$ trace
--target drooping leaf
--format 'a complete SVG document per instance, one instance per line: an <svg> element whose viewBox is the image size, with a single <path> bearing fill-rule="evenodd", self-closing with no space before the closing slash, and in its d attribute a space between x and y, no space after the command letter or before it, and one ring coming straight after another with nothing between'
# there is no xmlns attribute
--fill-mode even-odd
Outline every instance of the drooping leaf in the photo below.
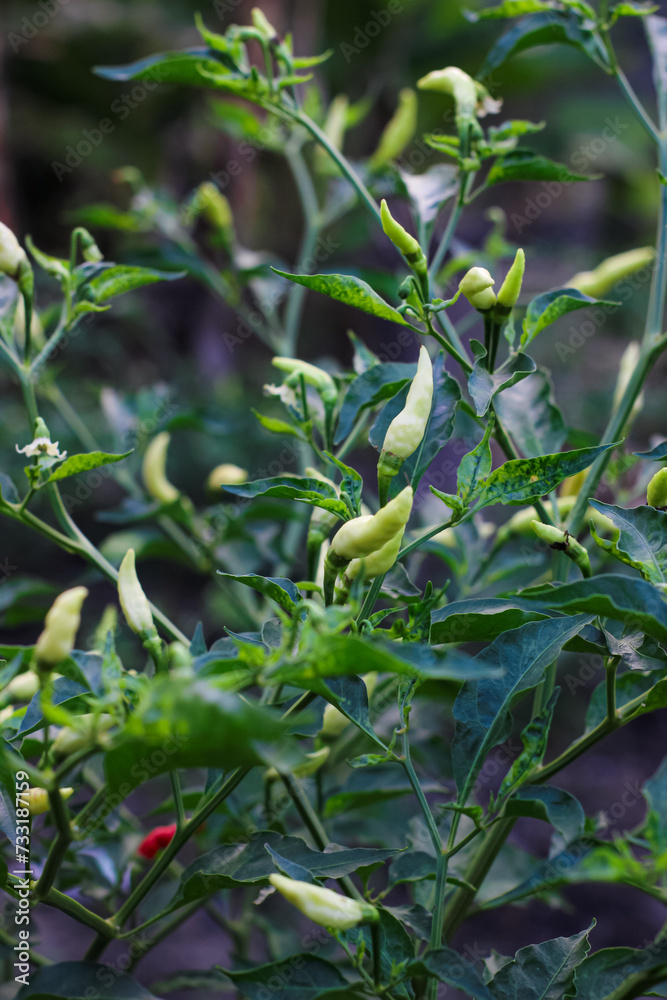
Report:
<svg viewBox="0 0 667 1000"><path fill-rule="evenodd" d="M574 983L575 971L585 959L590 949L588 937L593 925L585 930L568 938L562 937L520 949L513 960L502 967L491 982L489 989L495 1000L515 1000L519 997L523 1000L561 1000L567 996L571 996Z"/></svg>
<svg viewBox="0 0 667 1000"><path fill-rule="evenodd" d="M664 461L667 457L667 441L663 441L647 452L638 452L634 453L637 457L644 458L655 461Z"/></svg>
<svg viewBox="0 0 667 1000"><path fill-rule="evenodd" d="M301 597L296 585L286 578L270 578L252 574L238 575L218 571L218 575L226 579L230 579L248 586L274 601L285 610L292 614L297 612Z"/></svg>
<svg viewBox="0 0 667 1000"><path fill-rule="evenodd" d="M607 948L590 955L576 971L575 980L576 991L574 995L577 1000L604 1000L620 987L627 985L633 975L641 974L645 977L641 983L641 995L650 995L650 986L664 980L667 967L667 944L660 940L649 943L641 949L623 948Z"/></svg>
<svg viewBox="0 0 667 1000"><path fill-rule="evenodd" d="M335 443L339 444L347 437L361 413L366 409L373 409L386 400L396 395L415 375L417 368L416 364L390 363L376 364L366 369L349 386L341 407L335 439Z"/></svg>
<svg viewBox="0 0 667 1000"><path fill-rule="evenodd" d="M161 271L145 267L122 265L91 264L85 265L79 271L80 285L84 290L85 297L90 297L95 304L101 305L120 295L159 281L172 281L183 277L183 272ZM89 268L94 275L88 279L85 268Z"/></svg>
<svg viewBox="0 0 667 1000"><path fill-rule="evenodd" d="M588 613L627 622L663 642L667 642L667 604L656 589L645 581L626 576L610 574L601 574L593 578L562 585L545 585L520 591L521 600L539 609L571 613Z"/></svg>
<svg viewBox="0 0 667 1000"><path fill-rule="evenodd" d="M554 0L503 0L503 2L495 6L485 8L479 11L466 11L467 20L473 21L489 19L501 19L515 17L543 11L550 11L555 9Z"/></svg>
<svg viewBox="0 0 667 1000"><path fill-rule="evenodd" d="M515 629L528 622L535 621L548 616L527 609L514 599L484 598L458 601L432 613L431 620L431 640L434 644L443 643L478 641L490 641L504 632Z"/></svg>
<svg viewBox="0 0 667 1000"><path fill-rule="evenodd" d="M514 386L505 389L495 398L495 409L502 424L525 457L532 458L559 452L566 439L566 430L562 415L553 398L553 388L546 370L538 368L535 372Z"/></svg>
<svg viewBox="0 0 667 1000"><path fill-rule="evenodd" d="M68 477L121 461L131 455L132 451L120 454L112 454L96 451L88 453L69 456L48 478L46 482L58 481Z"/></svg>
<svg viewBox="0 0 667 1000"><path fill-rule="evenodd" d="M350 519L350 513L344 502L339 499L334 488L322 480L288 475L275 477L234 485L224 485L224 491L244 498L271 497L296 500L320 507L338 515L343 520Z"/></svg>
<svg viewBox="0 0 667 1000"><path fill-rule="evenodd" d="M618 539L614 541L603 540L594 532L596 542L639 571L645 580L655 584L667 582L667 513L650 506L642 506L626 509L592 499L591 505L611 520L620 533Z"/></svg>
<svg viewBox="0 0 667 1000"><path fill-rule="evenodd" d="M210 81L202 72L229 74L230 78L240 81L244 78L239 74L233 75L229 65L225 66L223 54L215 52L212 48L199 46L179 51L162 53L150 56L125 65L115 66L95 67L94 72L102 78L119 82L135 79L145 79L160 84L168 83L210 87Z"/></svg>
<svg viewBox="0 0 667 1000"><path fill-rule="evenodd" d="M285 836L274 831L259 831L246 841L219 846L193 861L182 874L179 888L170 904L170 910L213 894L221 890L250 885L267 885L269 876L277 871L276 865L271 852L309 872L316 879L341 878L364 867L385 862L395 854L394 850L367 848L342 849L323 852L313 850L299 837Z"/></svg>
<svg viewBox="0 0 667 1000"><path fill-rule="evenodd" d="M574 796L562 789L545 785L525 785L512 793L505 806L506 814L512 816L526 816L544 820L552 825L568 844L583 834L585 815L580 803Z"/></svg>
<svg viewBox="0 0 667 1000"><path fill-rule="evenodd" d="M518 148L497 158L488 174L487 183L491 185L512 181L550 181L567 184L577 181L586 181L596 179L600 176L586 175L574 172L564 164L558 163L542 155L528 149Z"/></svg>
<svg viewBox="0 0 667 1000"><path fill-rule="evenodd" d="M576 11L562 11L539 12L525 16L508 30L496 43L488 54L478 75L481 80L488 77L510 57L535 46L557 44L566 44L576 47L604 68L608 68L608 57L603 45L593 29L593 24L585 21Z"/></svg>
<svg viewBox="0 0 667 1000"><path fill-rule="evenodd" d="M336 300L359 309L364 312L403 326L411 326L397 310L383 299L365 282L351 275L331 274L307 275L295 275L272 268L279 275L302 286L328 296Z"/></svg>
<svg viewBox="0 0 667 1000"><path fill-rule="evenodd" d="M520 698L539 684L547 667L559 654L564 644L592 620L592 615L581 614L573 617L530 622L501 635L475 658L476 662L495 667L501 671L500 677L467 682L458 694L454 707L456 730L452 748L453 767L459 793L459 801L464 802L475 783L487 753L495 746L503 742L511 732L511 709Z"/></svg>
<svg viewBox="0 0 667 1000"><path fill-rule="evenodd" d="M476 359L468 380L468 389L476 407L476 411L479 416L486 414L492 401L497 394L526 378L536 370L535 362L525 354L512 355L506 366L491 373L487 368L486 350L477 342L473 340L472 344Z"/></svg>
<svg viewBox="0 0 667 1000"><path fill-rule="evenodd" d="M602 300L595 299L576 289L570 288L564 288L541 294L532 300L528 307L523 323L523 330L520 343L521 350L526 348L535 338L539 333L565 315L573 311L596 306L610 308L618 304Z"/></svg>
<svg viewBox="0 0 667 1000"><path fill-rule="evenodd" d="M419 174L406 170L399 173L419 217L424 225L428 225L433 221L444 204L455 195L458 189L458 168L449 164L437 164L424 172Z"/></svg>

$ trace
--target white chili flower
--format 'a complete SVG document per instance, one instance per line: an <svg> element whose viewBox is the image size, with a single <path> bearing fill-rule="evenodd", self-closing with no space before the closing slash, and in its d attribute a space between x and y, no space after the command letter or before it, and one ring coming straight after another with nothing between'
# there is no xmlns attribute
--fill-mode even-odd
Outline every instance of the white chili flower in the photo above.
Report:
<svg viewBox="0 0 667 1000"><path fill-rule="evenodd" d="M59 442L53 442L47 437L41 436L35 438L31 443L22 448L16 445L16 449L19 454L23 454L29 457L44 455L55 457L62 459L66 458L67 452L59 452Z"/></svg>

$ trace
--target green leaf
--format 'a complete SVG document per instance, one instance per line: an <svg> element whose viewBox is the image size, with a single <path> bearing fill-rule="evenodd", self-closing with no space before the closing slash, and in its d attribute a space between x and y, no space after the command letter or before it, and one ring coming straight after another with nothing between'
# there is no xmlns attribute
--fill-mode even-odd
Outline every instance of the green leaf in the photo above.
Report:
<svg viewBox="0 0 667 1000"><path fill-rule="evenodd" d="M554 400L551 381L545 369L538 370L516 385L505 389L495 400L495 409L502 424L525 457L533 458L559 452L566 439L566 430L562 415Z"/></svg>
<svg viewBox="0 0 667 1000"><path fill-rule="evenodd" d="M641 506L627 510L595 500L590 500L591 505L610 519L620 532L618 540L610 542L601 539L593 529L592 533L597 543L639 571L644 579L655 584L667 582L667 513L649 506Z"/></svg>
<svg viewBox="0 0 667 1000"><path fill-rule="evenodd" d="M644 834L652 846L654 854L661 855L667 848L667 756L654 775L646 781L642 789L642 793L647 803L648 809L644 830Z"/></svg>
<svg viewBox="0 0 667 1000"><path fill-rule="evenodd" d="M236 767L268 763L291 771L303 758L297 747L284 739L289 728L271 709L252 704L235 694L217 689L213 681L163 677L155 680L143 694L124 728L105 755L104 765L111 793L119 792L125 797L133 788L157 775L179 767L218 767L228 771Z"/></svg>
<svg viewBox="0 0 667 1000"><path fill-rule="evenodd" d="M269 497L296 500L322 508L336 514L343 520L349 520L351 515L345 503L339 499L336 490L323 480L286 475L241 484L223 486L224 491L243 498Z"/></svg>
<svg viewBox="0 0 667 1000"><path fill-rule="evenodd" d="M441 948L429 951L408 965L406 970L409 975L422 977L429 976L435 976L439 980L477 1000L494 1000L494 997L480 975L471 964L469 955L464 960L459 953L449 948Z"/></svg>
<svg viewBox="0 0 667 1000"><path fill-rule="evenodd" d="M358 514L360 510L361 501L363 486L363 480L359 473L355 469L341 461L334 455L325 450L324 454L325 458L333 464L342 473L341 492L341 496L346 494L352 507Z"/></svg>
<svg viewBox="0 0 667 1000"><path fill-rule="evenodd" d="M291 424L279 419L264 415L252 407L251 411L264 429L272 433L297 437L301 440L306 440L301 432L298 428Z"/></svg>
<svg viewBox="0 0 667 1000"><path fill-rule="evenodd" d="M251 1000L265 1000L269 995L272 1000L314 1000L327 995L328 991L344 988L344 997L351 988L336 966L323 958L307 953L291 956L275 963L256 966L248 970L238 971L222 970L238 989L240 995ZM354 997L355 993L349 992L350 998Z"/></svg>
<svg viewBox="0 0 667 1000"><path fill-rule="evenodd" d="M515 1000L519 997L523 1000L560 1000L572 994L576 970L586 958L590 948L588 936L594 924L586 930L567 938L561 937L535 945L530 945L519 950L514 959L502 967L495 976L489 987L494 1000ZM587 995L587 1000L593 999Z"/></svg>
<svg viewBox="0 0 667 1000"><path fill-rule="evenodd" d="M637 2L637 0L629 0L629 2L622 2L613 6L610 11L609 23L612 24L621 16L626 16L645 17L660 10L660 6L642 2Z"/></svg>
<svg viewBox="0 0 667 1000"><path fill-rule="evenodd" d="M223 54L216 52L211 48L200 46L179 51L156 54L125 65L97 67L93 70L96 75L105 79L122 82L134 79L147 79L159 84L170 83L210 87L210 79L204 73L228 73L231 79L239 81L245 79L239 74L233 74L229 60L224 60Z"/></svg>
<svg viewBox="0 0 667 1000"><path fill-rule="evenodd" d="M476 781L487 753L495 746L503 742L511 731L513 705L541 682L545 669L559 654L564 644L592 620L592 615L581 614L574 617L530 622L500 636L488 647L475 657L475 664L497 668L502 673L498 677L465 683L458 695L454 707L456 730L452 748L453 768L459 794L458 802L465 802Z"/></svg>
<svg viewBox="0 0 667 1000"><path fill-rule="evenodd" d="M565 44L578 48L604 69L608 69L608 57L603 45L594 31L594 25L572 11L561 12L551 11L531 14L524 17L504 34L491 49L478 75L481 80L488 77L509 58L523 51L540 45Z"/></svg>
<svg viewBox="0 0 667 1000"><path fill-rule="evenodd" d="M431 614L431 642L435 644L444 643L460 643L474 641L491 641L504 632L515 629L529 622L544 619L547 615L527 609L518 599L485 598L457 601Z"/></svg>
<svg viewBox="0 0 667 1000"><path fill-rule="evenodd" d="M88 453L69 456L50 476L45 482L59 481L68 477L121 461L131 455L132 451L120 454L112 454L96 451Z"/></svg>
<svg viewBox="0 0 667 1000"><path fill-rule="evenodd" d="M538 609L569 613L589 613L626 622L663 642L667 642L667 604L656 589L645 581L626 576L610 574L601 574L593 578L562 585L544 585L520 591L522 602Z"/></svg>
<svg viewBox="0 0 667 1000"><path fill-rule="evenodd" d="M573 172L566 165L558 163L546 157L527 149L517 148L497 158L489 172L486 184L490 186L501 183L519 181L553 181L562 184L567 184L577 181L588 181L597 179L602 175L586 175Z"/></svg>
<svg viewBox="0 0 667 1000"><path fill-rule="evenodd" d="M638 457L656 461L664 461L667 457L667 441L663 441L648 452L639 452L633 453Z"/></svg>
<svg viewBox="0 0 667 1000"><path fill-rule="evenodd" d="M667 962L667 943L663 940L651 942L641 949L623 948L607 948L590 955L576 971L575 982L577 1000L604 1000L622 985L626 985L632 975L639 973L646 977L641 984L641 995L650 995L649 988L664 979Z"/></svg>
<svg viewBox="0 0 667 1000"><path fill-rule="evenodd" d="M498 6L486 8L477 12L465 11L467 19L474 22L479 20L508 18L520 16L542 11L550 11L556 8L554 0L504 0Z"/></svg>
<svg viewBox="0 0 667 1000"><path fill-rule="evenodd" d="M485 415L495 395L505 389L514 385L531 374L536 370L535 362L526 355L522 354L511 355L506 365L492 373L488 371L486 362L487 358L486 349L476 341L472 341L472 346L476 359L468 380L468 389L476 407L477 416Z"/></svg>
<svg viewBox="0 0 667 1000"><path fill-rule="evenodd" d="M322 852L311 849L302 839L292 836L285 836L274 831L258 831L247 841L219 846L193 861L181 875L180 885L169 906L170 911L197 899L201 899L222 890L251 885L267 885L270 875L276 872L276 865L269 848L288 862L308 871L316 879L342 878L368 865L382 864L397 852L390 849L356 848Z"/></svg>
<svg viewBox="0 0 667 1000"><path fill-rule="evenodd" d="M499 789L496 801L496 805L501 802L512 792L520 786L527 775L541 764L547 749L548 738L554 711L561 689L555 688L548 702L541 711L526 726L521 734L523 749L519 756L514 760Z"/></svg>
<svg viewBox="0 0 667 1000"><path fill-rule="evenodd" d="M113 298L141 287L161 281L172 281L183 277L184 272L162 271L144 267L123 265L103 265L98 263L82 266L95 271L93 278L87 278L87 272L83 272L84 280L79 285L79 292L83 289L86 296L91 296L94 303L98 305L106 303ZM84 268L79 268L77 272L80 276Z"/></svg>
<svg viewBox="0 0 667 1000"><path fill-rule="evenodd" d="M545 785L527 785L517 789L508 800L505 806L505 814L511 816L526 816L543 820L551 824L564 839L567 845L583 834L585 817L581 804L574 796L562 789Z"/></svg>
<svg viewBox="0 0 667 1000"><path fill-rule="evenodd" d="M336 300L359 309L364 312L403 326L411 326L397 310L384 300L365 282L351 275L332 274L310 275L295 275L272 268L274 272L287 279L307 288L328 296Z"/></svg>
<svg viewBox="0 0 667 1000"><path fill-rule="evenodd" d="M301 601L301 597L296 585L286 578L270 578L252 574L244 575L231 574L218 571L216 574L226 579L230 579L248 586L274 601L285 610L291 614L298 613L298 605Z"/></svg>
<svg viewBox="0 0 667 1000"><path fill-rule="evenodd" d="M325 808L325 818L330 818L355 809L366 809L371 805L412 794L413 790L402 768L398 768L393 764L379 764L363 769L355 769L341 789L330 793L327 797ZM443 788L436 784L425 782L423 787L426 792L442 792Z"/></svg>
<svg viewBox="0 0 667 1000"><path fill-rule="evenodd" d="M495 425L492 417L487 423L482 439L473 449L462 458L457 471L457 492L463 509L475 495L478 489L478 484L486 479L492 470L492 455L490 445L490 438Z"/></svg>
<svg viewBox="0 0 667 1000"><path fill-rule="evenodd" d="M615 443L534 458L509 460L497 469L484 481L479 495L476 499L475 512L491 504L499 503L522 506L548 494L566 478L586 468L601 454L616 447L619 442Z"/></svg>
<svg viewBox="0 0 667 1000"><path fill-rule="evenodd" d="M111 971L109 966L85 961L80 962L68 961L42 967L32 971L30 975L30 985L21 987L16 996L16 1000L55 1000L60 997L66 1000L83 1000L103 994L106 1000L160 1000L153 993L146 989L132 977L116 968Z"/></svg>
<svg viewBox="0 0 667 1000"><path fill-rule="evenodd" d="M543 293L532 300L528 307L523 323L523 331L520 344L522 350L530 344L540 332L570 312L594 306L613 308L618 304L592 298L576 289L565 288Z"/></svg>

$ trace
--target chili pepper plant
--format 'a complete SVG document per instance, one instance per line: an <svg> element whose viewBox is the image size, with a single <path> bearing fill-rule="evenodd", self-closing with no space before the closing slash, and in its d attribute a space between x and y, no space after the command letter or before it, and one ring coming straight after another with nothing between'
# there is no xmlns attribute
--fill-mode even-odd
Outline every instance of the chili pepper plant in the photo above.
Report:
<svg viewBox="0 0 667 1000"><path fill-rule="evenodd" d="M667 345L663 322L667 274L667 21L641 2L506 0L473 19L510 19L474 79L458 67L438 67L404 91L376 149L354 163L343 152L344 133L357 112L340 96L328 106L314 76L327 55L303 56L255 9L251 24L216 33L199 20L200 46L97 71L109 81L151 80L211 90L218 122L252 142L261 130L292 172L303 210L303 261L332 226L362 212L393 262L378 291L349 269L300 274L241 257L231 204L210 179L181 205L127 170L135 194L128 209L92 206L72 233L69 259L58 258L2 228L1 361L25 401L22 472L0 476L3 530L32 531L81 561L81 579L58 596L32 646L2 646L0 776L2 957L21 999L229 994L256 1000L469 996L478 1000L618 1000L667 994L667 935L657 925L652 943L600 949L597 929L571 908L572 935L525 944L513 955L500 955L492 938L478 942L479 959L457 950L457 933L472 913L554 905L563 886L606 880L666 905L667 771L664 762L645 786L646 818L637 828L612 839L561 784L561 771L641 716L667 706L667 440L633 453L627 443L647 379ZM95 440L57 384L55 365L73 332L126 293L189 273L246 319L273 357L272 412L256 414L263 433L296 447L298 469L260 479L228 463L212 471L216 501L200 506L168 478L169 414L134 454ZM656 151L657 246L628 249L559 287L524 293L534 257L499 234L463 261L452 248L458 222L483 193L512 181L591 182L529 147L542 124L500 117L502 97L481 82L515 54L545 43L568 45L593 62L634 114ZM612 304L616 285L642 268L650 277L645 328L626 349L600 440L567 427L546 372L530 355L562 316ZM150 603L142 583L142 533L148 525L224 587L225 599L253 623L241 633L220 619L214 643ZM306 296L325 296L367 314L418 355L418 363L382 360L355 334L351 371L322 358L301 324ZM86 536L61 491L68 480L104 466L128 494L115 520L132 526L136 545L102 551ZM165 938L178 955L180 928L199 909L210 919L210 966L191 970L184 951L173 975L145 981L142 962ZM584 684L564 691L559 670L574 655L599 658L604 667L575 740L554 750L552 720L588 695ZM642 21L654 70L655 94L636 94L617 60L612 36L632 19ZM420 92L440 101L452 128L423 138L438 162L416 176L398 162L415 135ZM150 242L154 267L105 261L90 230L106 225ZM89 588L104 581L112 601L85 650L76 646ZM551 828L549 856L516 855L513 828L529 819ZM55 917L67 921L76 953L63 962L40 951L40 933ZM447 493L430 473L455 432L468 443ZM116 649L116 592L133 643ZM66 441L53 441L48 425L58 414L72 425ZM485 768L496 759L506 762L494 784Z"/></svg>

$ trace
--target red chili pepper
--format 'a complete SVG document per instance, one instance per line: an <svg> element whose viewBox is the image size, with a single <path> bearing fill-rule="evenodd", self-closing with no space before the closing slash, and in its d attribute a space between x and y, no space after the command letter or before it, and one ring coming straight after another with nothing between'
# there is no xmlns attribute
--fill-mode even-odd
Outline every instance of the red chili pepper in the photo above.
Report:
<svg viewBox="0 0 667 1000"><path fill-rule="evenodd" d="M148 834L141 843L138 848L138 854L147 859L152 859L161 850L168 846L175 834L178 825L174 823L169 825L157 827Z"/></svg>

